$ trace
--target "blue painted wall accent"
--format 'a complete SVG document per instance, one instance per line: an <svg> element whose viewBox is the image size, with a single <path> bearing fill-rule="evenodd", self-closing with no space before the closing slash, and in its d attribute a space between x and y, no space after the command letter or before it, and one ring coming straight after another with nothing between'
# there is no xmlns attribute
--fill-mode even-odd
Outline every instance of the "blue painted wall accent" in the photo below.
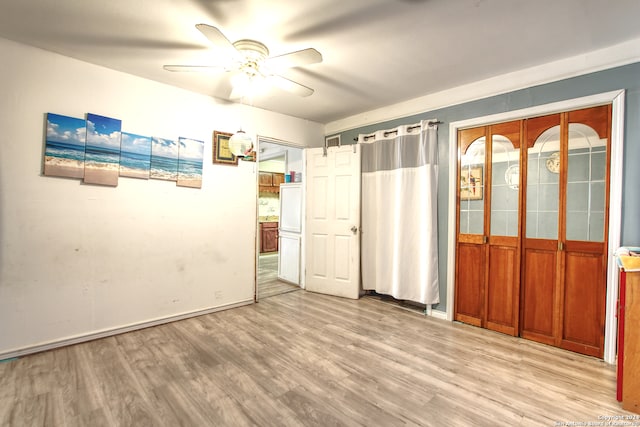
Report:
<svg viewBox="0 0 640 427"><path fill-rule="evenodd" d="M640 104L640 63L627 65L511 92L444 108L429 111L419 114L349 130L340 133L342 144L352 144L359 133L367 134L379 130L417 122L422 119L436 118L444 122L438 129L439 175L438 200L439 269L441 303L436 309L444 310L446 306L447 249L448 221L455 219L455 212L448 212L449 168L456 167L456 159L449 159L449 123L462 120L510 111L622 89L626 89L624 154L622 204L622 219L621 244L627 246L640 246L640 192L637 187L640 182Z"/></svg>

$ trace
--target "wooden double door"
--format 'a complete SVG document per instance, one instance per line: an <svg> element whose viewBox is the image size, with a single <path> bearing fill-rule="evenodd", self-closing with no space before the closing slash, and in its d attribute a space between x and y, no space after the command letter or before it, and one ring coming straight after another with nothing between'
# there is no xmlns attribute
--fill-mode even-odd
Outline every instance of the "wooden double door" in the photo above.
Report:
<svg viewBox="0 0 640 427"><path fill-rule="evenodd" d="M611 105L590 108L462 130L458 134L458 161L456 269L455 320L598 357L603 357L606 282L611 112Z"/></svg>

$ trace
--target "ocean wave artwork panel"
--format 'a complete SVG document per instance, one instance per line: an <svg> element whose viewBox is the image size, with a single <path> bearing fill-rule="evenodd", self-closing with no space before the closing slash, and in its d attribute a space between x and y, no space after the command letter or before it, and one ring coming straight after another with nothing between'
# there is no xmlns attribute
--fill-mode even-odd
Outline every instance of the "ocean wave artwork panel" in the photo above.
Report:
<svg viewBox="0 0 640 427"><path fill-rule="evenodd" d="M172 140L162 138L152 137L152 145L150 169L150 178L172 181L177 181L178 169L178 163L179 147L177 142Z"/></svg>
<svg viewBox="0 0 640 427"><path fill-rule="evenodd" d="M198 188L202 188L203 161L204 147L203 141L180 137L179 140L179 147L178 170L177 185L187 187Z"/></svg>
<svg viewBox="0 0 640 427"><path fill-rule="evenodd" d="M86 130L87 134L85 152L85 160L84 183L117 186L120 166L121 136L121 120L88 113L86 121Z"/></svg>
<svg viewBox="0 0 640 427"><path fill-rule="evenodd" d="M46 120L43 175L83 179L85 183L113 186L117 186L119 177L146 179L151 178L175 182L179 186L197 188L202 188L204 149L204 141L182 137L174 140L141 135L122 131L122 120L88 113L84 119L52 113L46 113Z"/></svg>
<svg viewBox="0 0 640 427"><path fill-rule="evenodd" d="M65 116L52 113L47 113L47 121L44 162L44 176L51 176L77 178L83 178L84 174L85 148L86 140L86 121L83 119Z"/></svg>
<svg viewBox="0 0 640 427"><path fill-rule="evenodd" d="M148 179L150 175L152 138L149 136L143 136L126 132L122 132L121 140L120 163L120 168L119 172L121 177Z"/></svg>

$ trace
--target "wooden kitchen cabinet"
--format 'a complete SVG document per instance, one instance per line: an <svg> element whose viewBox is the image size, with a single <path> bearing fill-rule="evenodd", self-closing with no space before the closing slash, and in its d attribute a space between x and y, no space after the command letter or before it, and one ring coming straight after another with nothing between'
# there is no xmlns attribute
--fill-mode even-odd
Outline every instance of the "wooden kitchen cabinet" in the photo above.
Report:
<svg viewBox="0 0 640 427"><path fill-rule="evenodd" d="M273 184L273 174L270 172L259 172L259 184L261 187L264 186L271 187Z"/></svg>
<svg viewBox="0 0 640 427"><path fill-rule="evenodd" d="M640 320L640 271L627 272L621 271L621 281L619 307L619 331L618 356L618 398L622 400L622 408L640 414L640 374L640 335L638 327Z"/></svg>
<svg viewBox="0 0 640 427"><path fill-rule="evenodd" d="M259 174L259 192L279 193L281 183L284 183L284 173L266 172L261 171Z"/></svg>
<svg viewBox="0 0 640 427"><path fill-rule="evenodd" d="M260 224L261 248L260 253L272 252L278 252L278 222L262 222Z"/></svg>
<svg viewBox="0 0 640 427"><path fill-rule="evenodd" d="M274 187L278 187L278 190L280 185L280 184L284 183L284 173L272 173L272 184Z"/></svg>

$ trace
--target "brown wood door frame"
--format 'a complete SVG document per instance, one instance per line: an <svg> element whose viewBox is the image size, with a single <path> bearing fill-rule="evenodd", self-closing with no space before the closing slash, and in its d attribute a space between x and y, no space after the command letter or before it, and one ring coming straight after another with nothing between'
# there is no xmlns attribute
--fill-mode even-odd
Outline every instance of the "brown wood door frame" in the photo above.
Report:
<svg viewBox="0 0 640 427"><path fill-rule="evenodd" d="M536 124L534 119L521 119L521 135L524 146L520 151L519 231L515 246L517 257L517 290L513 306L516 314L513 328L492 321L490 313L491 297L490 284L494 283L490 267L495 251L514 246L502 236L491 236L491 197L492 135L496 134L489 125L458 131L458 151L457 168L459 177L461 165L461 156L478 137L485 136L484 201L484 229L482 235L461 235L460 230L460 179L456 181L456 255L454 319L506 333L515 335L601 358L604 350L604 327L606 307L606 289L609 187L611 160L611 104L599 107L592 107L544 116L550 122ZM605 218L604 243L566 241L567 213L567 166L561 167L559 176L558 239L527 239L525 235L526 225L526 192L528 157L528 149L545 130L559 123L561 131L560 159L561 165L568 165L568 123L582 123L588 119L594 109L600 111L598 124L590 124L602 138L607 138L605 186ZM589 342L578 334L571 335L572 326L566 310L571 310L572 318L580 311L573 302L580 293L575 284L586 280L567 278L567 274L580 277L581 267L575 267L577 262L583 262L600 278L599 283L604 284L593 292L596 296L591 306L595 319L587 319L592 323L597 322L598 338ZM545 301L549 323L546 328L527 329L528 313L527 298L536 296L527 292L527 278L532 282L542 277L539 270L529 278L532 265L544 270L547 266L553 268L552 277L546 279L548 296ZM462 313L459 304L461 251L469 253L474 252L480 263L480 271L471 272L480 287L474 296L478 305L474 313ZM538 261L527 260L529 254L534 254ZM607 116L607 120L602 120L603 114Z"/></svg>

